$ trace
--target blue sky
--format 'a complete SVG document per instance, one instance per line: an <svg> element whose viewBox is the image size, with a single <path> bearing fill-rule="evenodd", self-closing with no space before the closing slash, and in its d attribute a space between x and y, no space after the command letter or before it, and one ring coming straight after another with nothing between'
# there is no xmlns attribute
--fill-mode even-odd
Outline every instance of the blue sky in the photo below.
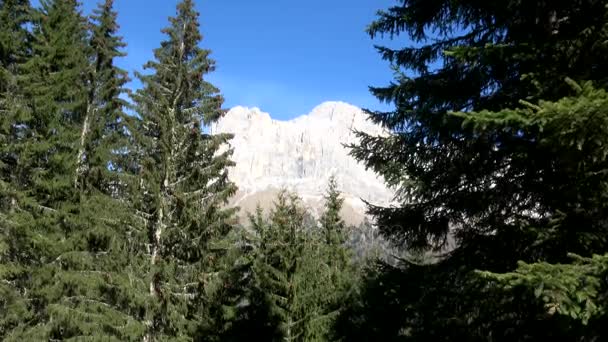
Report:
<svg viewBox="0 0 608 342"><path fill-rule="evenodd" d="M374 19L376 11L395 4L397 0L317 0L299 1L277 0L196 0L197 8L201 14L201 29L204 36L203 46L213 51L212 57L217 61L217 70L208 78L221 89L226 99L226 107L241 105L260 108L278 119L288 119L308 112L323 101L340 100L364 107L376 109L382 107L368 91L368 85L386 85L391 79L391 71L387 62L383 61L373 47L374 43L364 31L366 26ZM152 50L158 46L163 36L159 31L168 24L167 18L174 15L177 0L115 0L116 9L119 13L120 32L128 46L125 50L129 55L118 63L128 71L139 70L146 61L152 58ZM96 5L97 0L82 0L86 14Z"/></svg>

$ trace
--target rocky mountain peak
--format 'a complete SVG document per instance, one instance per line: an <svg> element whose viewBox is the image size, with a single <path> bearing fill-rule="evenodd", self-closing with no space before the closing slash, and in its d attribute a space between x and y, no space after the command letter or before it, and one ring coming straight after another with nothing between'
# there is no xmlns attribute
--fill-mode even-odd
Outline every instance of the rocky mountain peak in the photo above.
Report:
<svg viewBox="0 0 608 342"><path fill-rule="evenodd" d="M234 201L246 211L253 210L258 201L264 207L270 207L278 189L286 188L299 194L314 215L322 206L324 193L330 176L335 176L345 199L345 218L353 224L363 220L365 209L362 199L379 204L387 204L392 198L393 194L384 184L382 180L351 157L348 150L344 145L357 142L353 130L358 130L377 135L387 134L382 128L369 121L365 113L359 108L344 102L325 102L314 108L310 113L287 121L275 120L268 114L257 108L234 107L220 120L211 127L212 133L231 133L236 135L230 144L234 149L233 159L236 163L235 167L229 170L231 179L238 185L239 191Z"/></svg>

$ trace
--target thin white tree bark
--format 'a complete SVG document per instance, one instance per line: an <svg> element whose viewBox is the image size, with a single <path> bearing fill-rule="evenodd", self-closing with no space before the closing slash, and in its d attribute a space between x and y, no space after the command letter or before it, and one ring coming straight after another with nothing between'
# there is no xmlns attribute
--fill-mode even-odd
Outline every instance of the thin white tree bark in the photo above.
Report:
<svg viewBox="0 0 608 342"><path fill-rule="evenodd" d="M85 147L87 135L88 135L90 130L91 110L91 101L89 101L87 105L86 115L84 121L81 132L80 136L79 147L77 155L77 164L74 182L74 186L76 189L80 185L85 169L85 165L84 161L85 155Z"/></svg>

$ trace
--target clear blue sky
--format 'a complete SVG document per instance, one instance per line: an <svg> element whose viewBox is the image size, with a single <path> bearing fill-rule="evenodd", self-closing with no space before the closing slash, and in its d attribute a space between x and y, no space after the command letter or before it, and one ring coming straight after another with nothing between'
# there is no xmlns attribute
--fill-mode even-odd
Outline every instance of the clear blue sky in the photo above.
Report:
<svg viewBox="0 0 608 342"><path fill-rule="evenodd" d="M213 51L212 57L217 61L217 71L208 78L222 90L226 99L226 107L241 105L260 108L278 119L288 119L308 112L323 101L338 100L369 108L380 108L380 104L368 91L368 85L386 85L391 79L391 73L388 63L382 60L373 47L374 43L364 31L366 26L374 19L376 11L396 4L397 0L316 0L300 1L278 0L196 0L197 8L201 14L201 29L204 36L203 46ZM167 18L174 15L177 0L115 0L116 9L119 13L120 32L127 44L127 57L118 63L129 71L139 70L146 61L152 58L152 50L158 46L163 36L159 31L168 24ZM97 0L81 0L86 14L96 5Z"/></svg>

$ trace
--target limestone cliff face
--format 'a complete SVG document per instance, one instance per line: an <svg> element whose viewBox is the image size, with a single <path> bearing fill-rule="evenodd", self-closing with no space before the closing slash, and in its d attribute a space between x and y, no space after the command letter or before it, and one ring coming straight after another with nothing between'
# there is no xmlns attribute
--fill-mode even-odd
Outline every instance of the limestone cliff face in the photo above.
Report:
<svg viewBox="0 0 608 342"><path fill-rule="evenodd" d="M392 198L393 193L384 184L382 180L351 157L348 150L344 145L357 142L353 130L358 130L377 135L387 134L382 128L367 120L367 116L361 109L342 102L327 102L318 106L310 113L288 121L273 120L270 115L255 108L236 107L230 110L225 117L211 127L212 133L232 133L236 136L230 143L234 150L233 160L237 163L230 171L230 178L239 186L239 192L234 199L234 204L239 205L245 211L252 211L259 202L264 209L270 207L275 194L282 188L297 192L314 215L318 214L323 204L323 196L330 176L334 175L345 199L344 217L350 223L356 224L364 219L365 207L361 199L377 204L386 205Z"/></svg>

